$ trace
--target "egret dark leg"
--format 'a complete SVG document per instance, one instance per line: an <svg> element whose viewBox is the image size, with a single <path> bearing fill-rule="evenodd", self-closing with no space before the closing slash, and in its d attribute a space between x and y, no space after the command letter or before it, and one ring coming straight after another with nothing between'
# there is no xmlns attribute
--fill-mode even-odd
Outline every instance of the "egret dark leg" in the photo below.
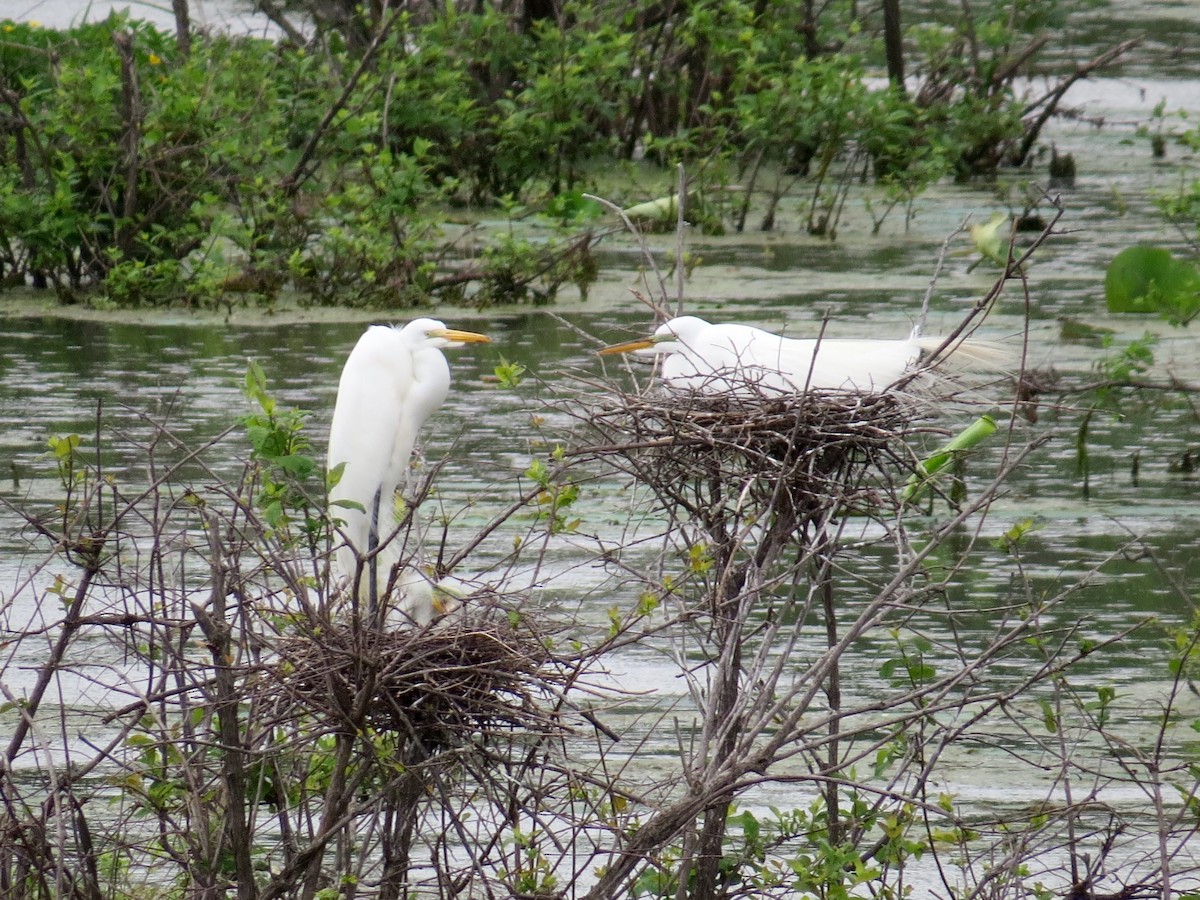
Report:
<svg viewBox="0 0 1200 900"><path fill-rule="evenodd" d="M378 608L378 591L377 568L375 552L379 545L379 536L378 527L381 498L381 487L375 493L372 503L368 541L368 553L371 557L368 561L368 609L371 620L374 621Z"/></svg>

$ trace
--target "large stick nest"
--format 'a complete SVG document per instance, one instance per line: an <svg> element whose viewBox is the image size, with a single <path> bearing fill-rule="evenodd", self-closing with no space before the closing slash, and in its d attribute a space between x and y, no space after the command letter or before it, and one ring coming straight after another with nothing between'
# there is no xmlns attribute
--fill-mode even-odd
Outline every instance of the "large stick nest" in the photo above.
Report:
<svg viewBox="0 0 1200 900"><path fill-rule="evenodd" d="M651 488L665 505L682 508L706 522L716 523L735 513L735 521L766 511L787 512L797 527L832 508L849 506L865 492L863 474L887 460L900 460L917 406L906 394L894 393L809 392L801 395L757 394L717 395L661 389L653 393L608 395L593 411L589 423L600 435L599 445L589 449ZM871 507L877 508L879 497L871 496Z"/></svg>
<svg viewBox="0 0 1200 900"><path fill-rule="evenodd" d="M475 735L517 731L544 734L563 730L560 722L546 710L546 699L560 692L566 676L541 636L528 628L524 619L496 607L473 608L421 627L388 631L373 629L353 620L328 622L312 633L285 639L276 646L277 656L260 686L261 696L281 718L315 720L330 731L356 733L365 725L380 733L393 733L428 754L472 742Z"/></svg>

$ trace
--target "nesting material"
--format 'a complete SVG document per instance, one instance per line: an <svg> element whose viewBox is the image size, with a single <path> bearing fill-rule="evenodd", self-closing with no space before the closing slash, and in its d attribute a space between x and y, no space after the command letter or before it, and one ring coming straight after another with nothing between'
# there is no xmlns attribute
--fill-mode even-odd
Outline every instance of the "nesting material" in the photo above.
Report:
<svg viewBox="0 0 1200 900"><path fill-rule="evenodd" d="M869 490L861 476L871 466L906 453L905 440L918 406L910 397L899 393L814 392L787 396L763 392L748 397L749 388L734 395L669 390L609 396L592 412L591 423L602 437L592 452L646 484L670 507L681 507L708 524L741 520L768 510L788 513L797 526L834 506L844 507ZM877 510L879 498L873 494L870 501Z"/></svg>
<svg viewBox="0 0 1200 900"><path fill-rule="evenodd" d="M421 627L381 632L351 621L331 622L314 633L286 639L277 646L277 656L261 689L278 715L291 719L312 718L331 731L356 731L365 723L379 733L392 733L427 755L469 743L477 736L517 730L545 734L562 728L543 708L545 698L559 693L564 677L543 639L499 607L476 608Z"/></svg>

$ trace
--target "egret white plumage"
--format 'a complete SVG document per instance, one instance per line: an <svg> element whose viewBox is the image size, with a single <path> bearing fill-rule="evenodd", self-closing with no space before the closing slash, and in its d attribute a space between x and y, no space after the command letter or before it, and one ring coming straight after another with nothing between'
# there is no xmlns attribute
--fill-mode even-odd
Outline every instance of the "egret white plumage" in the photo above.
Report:
<svg viewBox="0 0 1200 900"><path fill-rule="evenodd" d="M650 337L604 347L600 354L632 352L663 357L661 376L670 387L712 394L744 394L749 391L771 394L824 390L860 392L879 392L923 368L923 357L941 348L942 338L912 337L902 340L864 339L806 339L788 338L746 325L728 323L714 324L694 316L681 316L663 323ZM950 372L977 369L999 370L1006 355L989 342L961 340L942 351L930 365L930 371Z"/></svg>
<svg viewBox="0 0 1200 900"><path fill-rule="evenodd" d="M420 317L401 327L370 326L353 348L342 370L330 432L326 464L330 471L344 467L329 494L332 515L344 521L340 529L345 542L335 553L335 567L352 582L359 578L359 595L367 599L373 612L386 589L393 568L402 556L401 541L395 539L395 494L405 483L419 430L444 401L450 387L450 371L442 350L490 340L486 335L447 328L441 321ZM403 567L393 586L399 609L418 625L428 622L433 617L436 586L416 568Z"/></svg>

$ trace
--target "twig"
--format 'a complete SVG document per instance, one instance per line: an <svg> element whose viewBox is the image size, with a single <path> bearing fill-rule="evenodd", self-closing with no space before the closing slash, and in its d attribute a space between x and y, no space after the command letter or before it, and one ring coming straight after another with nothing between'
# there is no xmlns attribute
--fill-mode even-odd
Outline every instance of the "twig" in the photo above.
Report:
<svg viewBox="0 0 1200 900"><path fill-rule="evenodd" d="M333 121L352 97L359 81L369 69L380 46L395 24L401 17L398 11L393 10L379 28L366 48L358 65L348 80L339 97L330 105L325 115L311 133L291 171L280 180L279 187L285 198L292 198L302 185L316 170L307 170L319 143L329 129Z"/></svg>

